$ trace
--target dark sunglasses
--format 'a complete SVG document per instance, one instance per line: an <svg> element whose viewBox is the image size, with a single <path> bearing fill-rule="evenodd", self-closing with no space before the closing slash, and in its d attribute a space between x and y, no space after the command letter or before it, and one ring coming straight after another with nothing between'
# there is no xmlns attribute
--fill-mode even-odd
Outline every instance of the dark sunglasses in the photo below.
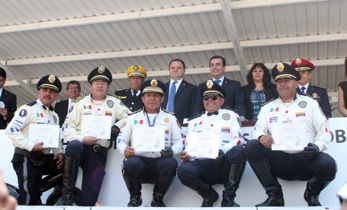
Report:
<svg viewBox="0 0 347 210"><path fill-rule="evenodd" d="M215 101L219 98L216 96L205 96L202 98L206 101L209 101L207 100L212 99L214 101Z"/></svg>

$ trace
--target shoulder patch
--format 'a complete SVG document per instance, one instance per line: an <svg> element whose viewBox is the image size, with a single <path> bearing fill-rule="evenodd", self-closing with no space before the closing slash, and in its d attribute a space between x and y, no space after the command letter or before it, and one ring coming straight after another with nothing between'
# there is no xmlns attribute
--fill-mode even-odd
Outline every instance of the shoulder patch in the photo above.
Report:
<svg viewBox="0 0 347 210"><path fill-rule="evenodd" d="M265 102L261 105L262 107L271 102L277 99L278 98L274 98L272 99L268 100L270 101Z"/></svg>
<svg viewBox="0 0 347 210"><path fill-rule="evenodd" d="M174 115L174 113L164 109L162 109L162 111L169 114Z"/></svg>
<svg viewBox="0 0 347 210"><path fill-rule="evenodd" d="M38 101L33 101L28 103L25 105L31 106L35 105L37 102Z"/></svg>
<svg viewBox="0 0 347 210"><path fill-rule="evenodd" d="M76 99L71 102L74 102L75 103L79 101L85 97L85 95L83 95L76 98Z"/></svg>
<svg viewBox="0 0 347 210"><path fill-rule="evenodd" d="M129 114L129 116L140 112L143 110L141 109L138 110Z"/></svg>

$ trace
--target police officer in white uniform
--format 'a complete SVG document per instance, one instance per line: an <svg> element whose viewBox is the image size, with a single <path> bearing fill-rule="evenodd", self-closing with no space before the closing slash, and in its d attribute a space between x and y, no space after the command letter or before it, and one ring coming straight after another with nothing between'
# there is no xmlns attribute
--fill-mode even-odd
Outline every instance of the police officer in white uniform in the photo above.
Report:
<svg viewBox="0 0 347 210"><path fill-rule="evenodd" d="M117 147L119 151L125 158L123 164L123 175L125 182L130 194L130 200L127 206L130 207L142 206L141 189L141 183L148 183L155 184L153 190L153 198L151 204L152 207L164 207L166 206L163 200L164 196L176 174L177 162L173 155L182 152L183 146L181 128L179 123L173 114L161 109L161 104L164 100L165 86L161 81L154 79L145 81L141 86L142 98L144 105L144 109L130 115L126 121L126 125L122 128L117 140ZM156 151L143 151L142 147L135 143L141 141L143 133L136 135L133 134L138 131L143 132L153 132L158 136L162 133L164 139L160 139L165 147L160 148ZM153 145L149 148L155 149Z"/></svg>
<svg viewBox="0 0 347 210"><path fill-rule="evenodd" d="M179 166L177 173L179 178L184 185L198 192L203 198L202 207L212 207L214 202L218 199L219 195L212 187L213 184L224 184L225 189L223 192L222 207L240 207L234 200L241 178L243 174L246 162L246 157L244 153L244 149L242 145L244 141L242 131L239 115L232 111L225 109L220 109L224 102L225 92L221 86L209 79L202 89L203 104L206 112L197 118L190 120L187 133L186 144L189 147L191 136L195 133L206 134L212 134L220 136L214 141L218 141L219 147L219 153L217 159L195 156L191 156L188 151L183 151L180 156L184 162Z"/></svg>
<svg viewBox="0 0 347 210"><path fill-rule="evenodd" d="M59 120L58 116L53 110L53 106L58 95L62 87L60 80L55 75L47 75L42 77L37 84L38 94L38 99L20 107L6 129L7 136L13 141L15 148L15 152L12 161L14 169L17 175L20 194L17 202L22 205L37 205L41 204L41 195L39 187L43 175L51 175L53 176L62 173L63 161L63 149L62 144L59 140L59 146L53 149L45 147L44 142L38 142L34 143L31 139L28 139L29 133L29 124L59 125Z"/></svg>
<svg viewBox="0 0 347 210"><path fill-rule="evenodd" d="M55 205L72 205L74 200L78 206L94 206L97 200L105 173L105 168L107 157L108 148L110 144L109 138L105 139L97 137L92 134L83 134L82 131L83 124L86 120L87 116L98 116L106 118L110 116L111 120L110 128L117 120L125 119L130 112L129 110L119 99L112 95L108 95L109 85L112 81L112 74L105 66L99 66L90 72L88 79L90 86L91 94L86 96L82 96L74 101L70 107L65 122L62 127L64 133L65 139L69 142L65 151L65 155L63 178L63 197ZM72 199L75 187L79 166L83 169L82 188L76 199Z"/></svg>
<svg viewBox="0 0 347 210"><path fill-rule="evenodd" d="M331 140L331 135L328 126L328 122L319 105L315 100L307 96L297 94L296 89L301 76L295 69L288 64L284 63L278 63L272 70L272 75L276 83L278 92L280 97L269 102L261 108L256 124L251 136L254 140L249 141L246 145L245 150L248 160L253 170L266 191L268 198L262 203L256 206L284 206L284 200L281 186L277 180L277 177L285 180L296 180L307 181L307 185L304 194L304 198L307 202L309 206L320 206L319 197L320 192L335 178L336 170L336 165L334 159L329 155L323 152L328 146ZM275 146L282 146L275 150Z"/></svg>

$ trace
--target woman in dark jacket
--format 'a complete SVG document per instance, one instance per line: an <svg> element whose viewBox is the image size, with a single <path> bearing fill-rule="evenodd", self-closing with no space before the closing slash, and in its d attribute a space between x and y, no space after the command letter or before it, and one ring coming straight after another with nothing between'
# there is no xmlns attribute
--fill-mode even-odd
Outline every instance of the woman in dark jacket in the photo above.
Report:
<svg viewBox="0 0 347 210"><path fill-rule="evenodd" d="M246 119L253 121L256 121L262 104L270 100L279 97L276 89L276 85L271 82L271 77L269 69L262 63L255 63L251 68L247 76L247 80L248 84L242 87L244 92L246 112Z"/></svg>

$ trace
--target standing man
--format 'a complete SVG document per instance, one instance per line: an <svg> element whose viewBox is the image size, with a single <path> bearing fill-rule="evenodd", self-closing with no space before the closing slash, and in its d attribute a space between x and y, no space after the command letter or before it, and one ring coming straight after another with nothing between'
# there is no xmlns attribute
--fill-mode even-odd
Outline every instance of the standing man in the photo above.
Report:
<svg viewBox="0 0 347 210"><path fill-rule="evenodd" d="M216 55L211 57L209 63L210 71L213 81L219 84L224 90L227 94L224 99L224 103L221 108L227 108L232 109L240 116L245 116L244 94L241 85L239 81L230 80L225 77L226 61L222 56ZM205 81L198 86L195 104L194 111L194 116L201 114L204 110L203 102L201 94L202 90L206 83Z"/></svg>
<svg viewBox="0 0 347 210"><path fill-rule="evenodd" d="M141 99L142 94L140 90L141 84L145 81L143 80L147 77L147 73L145 69L141 66L135 64L135 65L130 66L127 70L127 75L129 79L129 84L130 88L121 90L115 91L115 95L119 97L124 104L133 112L143 108L143 103Z"/></svg>
<svg viewBox="0 0 347 210"><path fill-rule="evenodd" d="M181 152L183 148L181 128L175 116L161 109L161 104L164 100L165 86L161 81L153 79L145 82L141 85L142 99L144 106L144 110L140 110L127 118L126 124L121 130L121 132L117 140L118 144L117 150L125 157L123 164L122 171L125 182L130 194L130 200L127 207L137 207L142 205L141 190L141 183L148 183L155 184L153 190L153 198L151 204L152 207L164 207L166 206L163 200L164 196L176 174L177 162L173 155ZM148 145L148 141L158 136L161 136L156 144L163 145L162 147L153 145L150 149L145 150L140 147L143 140L144 145ZM146 138L146 133L152 133L152 136Z"/></svg>
<svg viewBox="0 0 347 210"><path fill-rule="evenodd" d="M54 108L54 111L58 114L59 118L59 124L61 128L65 120L68 110L69 107L72 101L76 99L79 95L80 96L81 89L80 84L79 82L75 80L72 80L68 82L66 88L66 93L68 97L68 99L57 103L56 104Z"/></svg>
<svg viewBox="0 0 347 210"><path fill-rule="evenodd" d="M245 151L248 161L260 182L266 191L268 198L262 203L255 206L284 206L283 192L281 186L277 180L277 177L285 180L294 180L307 181L307 185L304 194L304 198L307 202L309 206L321 206L319 199L320 192L335 178L336 170L336 165L334 159L323 151L327 149L331 139L331 135L328 126L328 122L316 101L308 96L298 95L296 91L301 76L295 69L288 64L284 63L278 63L272 70L272 76L276 83L278 92L280 97L271 101L262 107L258 116L258 120L251 135L253 139L246 144Z"/></svg>
<svg viewBox="0 0 347 210"><path fill-rule="evenodd" d="M103 66L99 66L90 72L87 78L90 84L90 90L91 94L86 96L81 97L70 106L68 114L64 124L64 136L69 143L66 148L65 153L63 177L63 197L55 205L72 205L74 200L78 206L94 206L98 198L99 193L105 173L105 168L107 157L108 147L110 143L109 139L99 137L101 128L91 129L96 126L92 120L96 120L100 123L111 121L110 125L105 126L115 127L114 122L127 117L129 111L127 107L123 105L121 101L112 95L108 95L109 85L112 81L112 75L110 71ZM79 166L83 169L82 188L76 199L73 197ZM91 130L92 134L86 132Z"/></svg>
<svg viewBox="0 0 347 210"><path fill-rule="evenodd" d="M331 109L327 92L327 89L316 86L310 84L310 80L312 77L312 72L315 68L314 64L307 60L302 58L296 58L298 59L294 59L291 63L291 66L297 70L300 74L302 78L298 81L298 85L297 92L301 95L309 95L316 99L322 109L324 114L325 114L326 118L332 118Z"/></svg>
<svg viewBox="0 0 347 210"><path fill-rule="evenodd" d="M194 134L199 134L207 136L211 134L218 136L212 141L218 141L219 149L219 154L215 159L198 156L191 156L188 151L183 151L180 156L183 162L179 167L177 173L179 178L184 185L198 192L203 198L203 202L201 207L213 207L213 203L217 200L219 196L217 192L213 189L211 185L218 184L224 184L225 189L223 192L222 207L240 207L234 200L240 182L243 174L246 163L246 158L242 144L244 142L239 116L233 111L221 108L226 94L223 88L211 80L207 80L202 90L203 103L206 113L194 119L190 120L188 127L187 136L186 149L189 149L189 144L192 140Z"/></svg>
<svg viewBox="0 0 347 210"><path fill-rule="evenodd" d="M59 123L58 115L54 112L52 107L62 87L59 79L53 75L48 75L41 78L37 84L38 94L38 99L20 107L6 129L7 136L13 141L15 148L15 152L12 161L13 167L17 175L20 194L17 202L21 205L40 205L41 201L40 197L41 195L39 187L43 175L52 175L54 176L62 172L63 162L63 149L62 144L59 140L59 146L54 149L46 147L43 142L38 142L34 143L33 139L29 139L29 125L36 124L54 125L58 127Z"/></svg>
<svg viewBox="0 0 347 210"><path fill-rule="evenodd" d="M196 94L196 86L190 83L186 82L183 78L186 68L185 62L179 59L175 59L169 62L169 72L171 80L165 84L166 90L170 90L165 92L164 97L164 101L162 104L162 108L174 113L176 117L181 124L184 122L184 119L189 118L193 116L194 101Z"/></svg>
<svg viewBox="0 0 347 210"><path fill-rule="evenodd" d="M5 129L7 125L12 119L17 108L16 104L17 100L16 95L4 89L4 85L6 81L6 71L2 68L0 66L0 116L0 129Z"/></svg>

